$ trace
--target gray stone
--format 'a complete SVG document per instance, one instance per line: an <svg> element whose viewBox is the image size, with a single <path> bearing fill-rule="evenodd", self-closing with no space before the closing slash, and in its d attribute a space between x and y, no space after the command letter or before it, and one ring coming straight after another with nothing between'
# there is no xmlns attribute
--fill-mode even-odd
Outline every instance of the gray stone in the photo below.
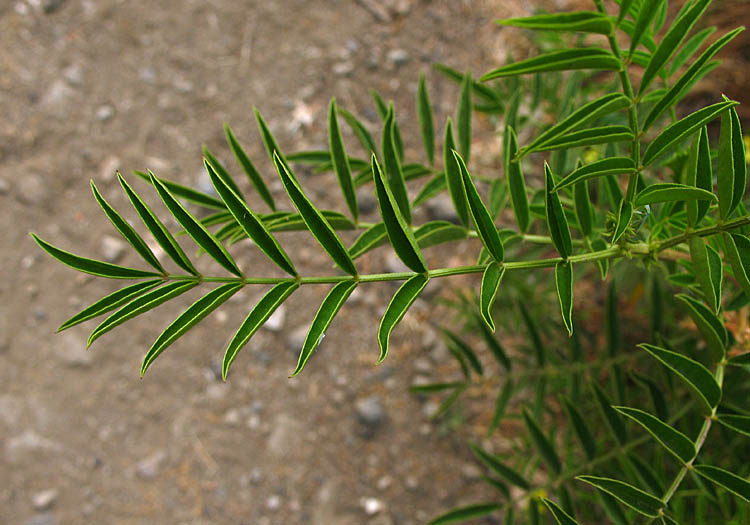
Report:
<svg viewBox="0 0 750 525"><path fill-rule="evenodd" d="M275 416L272 430L268 438L267 445L267 450L273 455L278 458L288 458L288 456L298 450L299 446L299 438L301 430L301 426L299 422L290 416L280 413Z"/></svg>
<svg viewBox="0 0 750 525"><path fill-rule="evenodd" d="M382 425L386 418L386 414L379 396L370 396L370 397L358 399L355 403L355 409L358 421L371 430L373 430Z"/></svg>
<svg viewBox="0 0 750 525"><path fill-rule="evenodd" d="M75 332L66 332L54 339L57 345L54 349L55 356L66 366L74 368L79 367L84 368L88 367L92 364L94 357L94 353L86 351L86 341Z"/></svg>
<svg viewBox="0 0 750 525"><path fill-rule="evenodd" d="M32 503L35 510L42 511L48 510L52 508L56 502L58 497L58 491L55 489L49 489L34 493L32 496Z"/></svg>
<svg viewBox="0 0 750 525"><path fill-rule="evenodd" d="M355 67L353 62L349 61L342 61L334 64L332 69L334 73L339 76L349 76L353 71Z"/></svg>
<svg viewBox="0 0 750 525"><path fill-rule="evenodd" d="M291 352L296 353L300 351L304 343L308 330L308 325L301 325L290 332L287 338L288 345Z"/></svg>
<svg viewBox="0 0 750 525"><path fill-rule="evenodd" d="M63 77L67 83L71 86L81 86L83 83L83 71L81 67L77 64L73 64L63 69Z"/></svg>
<svg viewBox="0 0 750 525"><path fill-rule="evenodd" d="M59 522L57 518L54 514L48 512L46 513L36 514L26 521L24 525L57 525Z"/></svg>
<svg viewBox="0 0 750 525"><path fill-rule="evenodd" d="M276 510L280 508L281 504L281 499L279 495L274 494L267 498L266 503L266 507L270 510Z"/></svg>
<svg viewBox="0 0 750 525"><path fill-rule="evenodd" d="M359 211L361 215L367 215L376 211L378 206L377 201L374 195L371 187L366 187L357 191L357 196Z"/></svg>
<svg viewBox="0 0 750 525"><path fill-rule="evenodd" d="M384 507L383 502L376 498L370 497L360 498L360 505L368 516L373 516L383 511Z"/></svg>
<svg viewBox="0 0 750 525"><path fill-rule="evenodd" d="M136 464L136 474L143 479L154 479L159 473L163 464L167 458L167 453L163 450L158 450Z"/></svg>
<svg viewBox="0 0 750 525"><path fill-rule="evenodd" d="M190 80L183 77L177 77L173 82L173 86L178 93L186 94L193 91L193 84Z"/></svg>
<svg viewBox="0 0 750 525"><path fill-rule="evenodd" d="M10 183L6 180L2 178L0 178L0 195L3 195L8 193L10 189Z"/></svg>
<svg viewBox="0 0 750 525"><path fill-rule="evenodd" d="M75 91L62 79L58 79L53 82L42 97L42 105L54 115L61 118L66 116L70 110L69 104L70 98L74 95Z"/></svg>
<svg viewBox="0 0 750 525"><path fill-rule="evenodd" d="M96 119L102 122L110 120L115 114L115 109L112 105L108 104L103 104L97 108L95 113Z"/></svg>
<svg viewBox="0 0 750 525"><path fill-rule="evenodd" d="M30 174L30 175L18 178L16 185L16 192L17 198L22 204L33 205L41 203L48 196L47 186L41 176L37 174Z"/></svg>
<svg viewBox="0 0 750 525"><path fill-rule="evenodd" d="M37 434L32 430L27 430L22 433L7 440L5 444L5 448L6 458L12 463L18 462L26 453L36 456L42 452L56 452L62 450L62 446L58 443L43 437Z"/></svg>
<svg viewBox="0 0 750 525"><path fill-rule="evenodd" d="M121 260L127 249L127 243L119 238L107 235L105 235L101 241L100 252L105 261L111 263L115 263Z"/></svg>
<svg viewBox="0 0 750 525"><path fill-rule="evenodd" d="M280 305L274 312L267 320L263 325L263 328L270 330L274 332L277 332L283 329L286 316L286 309L285 305Z"/></svg>
<svg viewBox="0 0 750 525"><path fill-rule="evenodd" d="M409 53L403 49L392 49L387 54L387 58L388 62L395 66L399 66L407 63L410 59Z"/></svg>
<svg viewBox="0 0 750 525"><path fill-rule="evenodd" d="M425 204L428 216L431 220L442 220L454 223L459 225L460 222L456 213L454 205L451 198L446 194L441 194L430 200Z"/></svg>
<svg viewBox="0 0 750 525"><path fill-rule="evenodd" d="M42 9L45 14L51 14L57 11L64 4L66 0L43 0L42 5Z"/></svg>

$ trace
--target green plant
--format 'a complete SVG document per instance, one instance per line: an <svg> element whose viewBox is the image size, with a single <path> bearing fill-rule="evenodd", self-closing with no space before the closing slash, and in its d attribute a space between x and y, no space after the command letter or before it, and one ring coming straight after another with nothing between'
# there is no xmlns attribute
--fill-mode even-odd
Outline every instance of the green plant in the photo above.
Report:
<svg viewBox="0 0 750 525"><path fill-rule="evenodd" d="M500 23L539 31L583 34L573 48L553 37L539 43L554 50L492 70L478 80L443 65L438 70L461 85L456 122L446 121L441 168L436 167L435 125L425 79L421 76L416 104L428 164L407 163L394 107L373 94L383 123L380 147L356 116L330 102L328 150L283 154L259 112L255 113L265 147L297 212L279 211L264 180L227 126L227 140L243 172L271 211L261 214L250 209L233 177L207 149L203 160L218 198L146 173L135 173L150 184L187 235L230 275L201 275L172 235L121 174L118 180L144 224L181 273L169 273L133 227L108 204L92 182L94 195L112 224L154 270L134 269L76 256L31 235L48 254L79 271L110 278L138 280L101 299L61 325L62 330L115 310L90 334L89 345L105 332L198 286L214 286L167 327L145 354L141 374L175 341L245 285L273 286L246 317L226 349L222 371L225 378L238 353L278 306L302 285L333 285L313 320L292 375L301 373L329 325L354 289L372 282L403 281L385 311L378 331L379 363L387 357L390 333L430 280L465 274L482 274L478 298L463 296L454 304L465 327L481 339L508 377L485 376L472 336L445 330L445 339L463 372L462 380L412 387L417 395L449 393L438 414L447 413L467 389L490 383L499 388L488 436L510 417L522 421L528 434L512 443L515 454L492 454L472 443L470 448L489 472L486 482L498 490L499 501L452 509L432 523L451 523L505 510L508 524L524 507L530 523L539 523L547 512L559 523L648 522L750 522L748 466L750 355L726 327L727 316L750 303L750 218L742 201L746 184L746 158L735 102L725 98L679 119L674 108L694 84L716 66L712 59L742 28L721 37L697 54L712 31L706 28L685 39L711 0L688 1L660 39L666 20L665 0L621 0L618 17L608 15L601 0L595 0L596 11L534 16ZM605 309L606 348L602 350L573 314L574 272L581 282L617 273L617 282L649 282L649 332L641 343L624 339L615 278L610 278ZM520 297L543 285L512 278L523 271L545 278L553 272L556 303L569 343L552 342L529 308L550 314L545 294L519 304L520 319L528 333L533 358L507 353L493 331L509 322L495 315L497 291ZM504 128L504 177L483 177L469 172L473 110L485 113ZM302 277L274 234L294 230L309 230L341 271L333 275ZM291 164L310 164L316 172L335 171L349 215L317 208L307 196ZM474 264L429 269L421 252L428 247L470 238L482 242ZM288 277L246 277L226 248L249 237ZM394 273L359 274L355 259L387 243L410 271ZM446 191L454 205L458 222L435 221L413 226L411 209ZM356 187L373 184L383 222L359 221ZM340 131L340 117L352 130L368 157L349 156ZM557 110L554 125L541 125L525 109ZM517 229L498 228L495 223L506 205L512 207ZM346 249L336 232L345 229L363 230L353 245ZM719 148L712 149L707 124L720 118ZM407 181L429 177L414 200L409 200ZM212 211L198 220L179 199ZM676 326L687 313L701 337ZM523 128L536 131L529 143L520 145L516 132ZM635 68L643 68L637 92L631 82ZM620 47L620 36L629 40L627 49ZM489 200L479 193L488 184Z"/></svg>

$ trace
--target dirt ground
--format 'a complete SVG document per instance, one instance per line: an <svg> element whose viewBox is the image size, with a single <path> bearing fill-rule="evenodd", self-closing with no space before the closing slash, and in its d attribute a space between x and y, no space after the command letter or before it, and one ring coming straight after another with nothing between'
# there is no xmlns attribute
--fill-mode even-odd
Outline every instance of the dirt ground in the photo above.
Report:
<svg viewBox="0 0 750 525"><path fill-rule="evenodd" d="M419 524L451 505L473 502L487 494L460 434L446 434L429 420L429 408L405 391L416 375L439 378L448 360L438 356L427 303L418 303L394 335L390 359L376 368L378 314L393 290L388 284L362 290L336 319L318 353L301 376L289 381L299 340L328 288L316 287L297 292L274 330L262 329L236 361L227 384L218 379L215 371L225 345L263 289L246 289L167 351L141 381L138 374L141 357L162 329L190 303L184 297L106 335L86 353L85 341L92 322L55 336L56 327L76 311L116 288L115 283L79 275L43 255L27 234L31 230L61 246L96 258L120 256L115 232L91 197L87 182L93 177L105 197L129 219L136 218L112 175L149 167L160 176L198 187L205 184L199 146L205 143L236 173L240 173L223 141L222 123L229 122L269 181L277 180L265 156L251 111L258 106L286 151L326 146L325 113L330 96L377 127L368 89L375 88L397 104L410 158L422 160L413 103L419 71L426 71L439 122L454 112L455 86L430 71L433 61L468 67L478 74L490 68L499 49L491 19L512 14L499 2L392 2L386 18L351 0L260 2L205 1L129 2L118 0L7 0L0 4L0 215L2 234L0 297L0 522L36 524L101 523ZM302 234L282 237L294 260L310 274L331 272L322 250ZM332 176L303 182L321 207L341 207ZM251 247L241 245L233 252L242 267L274 272ZM145 184L129 179L167 217ZM290 207L279 182L271 183L276 198ZM120 263L140 265L129 250ZM382 254L366 263L383 266Z"/></svg>
<svg viewBox="0 0 750 525"><path fill-rule="evenodd" d="M331 95L377 130L378 120L368 91L371 87L395 102L409 158L423 161L413 104L419 72L426 72L439 123L455 111L456 87L430 69L438 61L481 74L497 64L518 40L506 39L492 19L530 13L524 3L499 0L282 1L178 0L155 2L112 0L2 0L0 4L0 243L0 468L0 522L45 525L76 523L417 524L450 507L491 498L464 443L474 433L470 423L453 432L429 420L436 401L415 398L406 391L413 380L448 379L455 370L436 336L434 312L428 302L418 301L394 334L388 361L376 367L378 318L394 289L389 283L359 289L333 323L321 347L300 377L287 379L307 327L328 287L307 287L297 292L271 326L260 330L236 360L226 384L217 371L225 345L264 289L247 288L167 350L141 381L138 373L143 355L155 338L189 303L184 297L109 333L86 352L85 342L93 322L55 336L56 327L78 310L115 289L115 283L79 275L43 255L28 235L29 231L77 253L139 266L133 253L121 254L115 233L86 187L92 177L106 198L129 219L136 218L114 177L115 170L151 169L160 176L205 190L200 147L206 143L235 174L240 173L224 142L222 124L228 122L266 177L278 202L291 209L262 147L251 111L257 105L285 151L325 148L326 109ZM322 250L304 234L284 234L281 241L308 276L332 272ZM344 210L333 176L302 174L303 184L320 207ZM240 266L266 276L275 271L247 242L232 250ZM499 139L485 129L478 161L490 166L499 159ZM362 262L370 272L394 263L381 251ZM167 214L143 182L128 178L165 218ZM241 180L253 207L265 209ZM431 257L460 260L460 244L455 252ZM199 268L218 273L204 257Z"/></svg>

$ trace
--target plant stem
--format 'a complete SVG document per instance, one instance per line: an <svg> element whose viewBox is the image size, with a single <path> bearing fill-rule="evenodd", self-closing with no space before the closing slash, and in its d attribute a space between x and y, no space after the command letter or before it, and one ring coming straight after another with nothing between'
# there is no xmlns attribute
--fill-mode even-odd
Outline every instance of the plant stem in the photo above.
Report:
<svg viewBox="0 0 750 525"><path fill-rule="evenodd" d="M631 158L638 171L630 175L625 196L625 200L629 202L633 200L637 184L638 176L640 169L640 138L636 102L636 98L629 77L626 67L627 63L623 62L623 68L617 73L624 93L631 101L628 111L630 128L633 134L633 139L631 147ZM611 50L613 54L618 60L622 61L622 54L614 34L609 34L608 39ZM605 15L606 13L602 0L594 0L598 11Z"/></svg>
<svg viewBox="0 0 750 525"><path fill-rule="evenodd" d="M676 492L688 471L692 469L695 461L701 449L704 444L716 415L718 409L718 405L712 408L711 414L705 420L696 439L695 446L695 453L692 459L683 465L662 499L663 506L660 510L660 515L666 507L668 503ZM726 363L726 358L717 365L715 373L716 380L720 388L723 384L724 370Z"/></svg>

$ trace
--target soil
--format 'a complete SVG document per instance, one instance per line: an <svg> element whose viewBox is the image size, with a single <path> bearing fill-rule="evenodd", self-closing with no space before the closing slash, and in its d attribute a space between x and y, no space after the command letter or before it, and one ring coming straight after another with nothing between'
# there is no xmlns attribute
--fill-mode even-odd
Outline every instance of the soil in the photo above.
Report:
<svg viewBox="0 0 750 525"><path fill-rule="evenodd" d="M113 174L120 169L163 218L168 216L146 184L129 174L135 169L151 169L159 176L205 190L200 146L205 143L235 174L240 172L224 142L222 124L228 122L267 180L278 203L292 209L263 149L251 109L259 108L285 152L326 147L326 109L331 96L376 130L379 122L369 95L371 87L395 102L409 159L424 160L413 106L419 72L426 72L438 123L455 112L456 86L430 69L436 61L480 74L501 63L509 49L518 57L528 52L525 40L492 24L496 18L529 14L527 5L516 1L336 0L126 2L122 0L10 0L0 3L0 178L0 269L0 482L0 522L36 524L100 523L421 524L448 507L493 499L465 443L482 435L487 419L437 424L430 417L438 398L417 398L406 391L413 381L450 380L457 372L435 332L439 315L427 301L418 300L393 335L389 359L377 367L376 329L384 306L395 289L388 283L360 288L338 316L302 375L289 380L303 335L328 287L308 287L296 292L272 327L260 330L236 360L226 384L217 370L226 344L264 288L245 289L167 350L140 381L140 359L157 336L190 302L182 297L109 333L85 350L91 323L54 335L58 325L83 307L116 289L117 283L74 273L41 253L27 233L31 230L62 248L131 266L142 265L133 253L120 254L117 235L86 188L92 178L107 200L141 228ZM281 241L308 276L332 272L326 254L304 234L284 234ZM333 175L313 175L300 169L302 183L318 206L345 211ZM492 170L499 160L500 142L489 125L477 115L476 163ZM262 255L245 242L231 249L239 265L257 275L277 275ZM362 259L363 271L380 271L393 263L384 250ZM455 252L431 254L430 263L465 263L460 253L469 245L458 244ZM254 209L266 210L244 179L240 183ZM203 256L199 268L210 274L222 274ZM495 441L481 443L490 451L508 445ZM429 293L450 296L450 289L437 288ZM498 374L487 357L488 375Z"/></svg>

